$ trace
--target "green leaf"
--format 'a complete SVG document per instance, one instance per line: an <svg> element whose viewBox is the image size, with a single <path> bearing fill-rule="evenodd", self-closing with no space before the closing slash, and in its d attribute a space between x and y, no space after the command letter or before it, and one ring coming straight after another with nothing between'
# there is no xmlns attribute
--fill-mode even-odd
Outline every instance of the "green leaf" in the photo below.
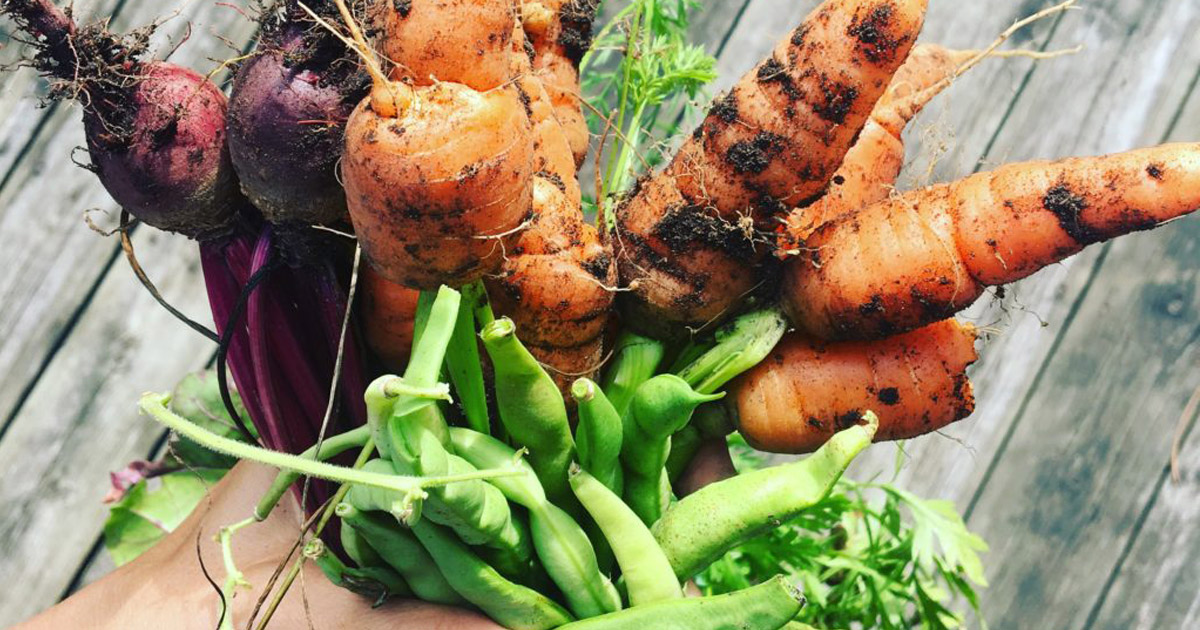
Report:
<svg viewBox="0 0 1200 630"><path fill-rule="evenodd" d="M171 411L211 432L233 439L241 440L242 436L225 407L220 394L219 382L215 369L188 375L175 386L169 406ZM171 458L184 467L199 468L230 469L236 462L236 458L214 452L184 438L173 436L169 450ZM234 406L241 418L248 421L249 417L237 393L230 387Z"/></svg>
<svg viewBox="0 0 1200 630"><path fill-rule="evenodd" d="M118 567L140 555L180 525L191 513L203 498L210 487L222 478L227 471L223 469L194 469L178 471L140 481L129 489L123 498L112 506L103 530L105 546Z"/></svg>

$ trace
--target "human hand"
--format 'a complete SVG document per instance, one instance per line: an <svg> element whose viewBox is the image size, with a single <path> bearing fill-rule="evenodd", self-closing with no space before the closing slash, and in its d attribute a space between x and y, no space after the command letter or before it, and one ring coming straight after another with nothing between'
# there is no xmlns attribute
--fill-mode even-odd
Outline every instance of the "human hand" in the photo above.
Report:
<svg viewBox="0 0 1200 630"><path fill-rule="evenodd" d="M214 538L222 527L244 520L275 477L275 470L245 462L238 464L204 499L192 515L176 530L143 555L21 626L16 630L34 630L88 627L98 630L140 628L176 628L186 630L215 630L221 610L219 595L204 574L204 568L218 585L226 580L220 547ZM478 613L421 602L395 600L373 609L370 601L331 584L313 563L307 563L271 620L268 628L326 630L349 627L358 630L500 630L498 626ZM233 540L234 559L252 588L239 590L231 603L235 628L245 628L256 604L274 571L296 543L303 515L289 493L268 520L240 529Z"/></svg>

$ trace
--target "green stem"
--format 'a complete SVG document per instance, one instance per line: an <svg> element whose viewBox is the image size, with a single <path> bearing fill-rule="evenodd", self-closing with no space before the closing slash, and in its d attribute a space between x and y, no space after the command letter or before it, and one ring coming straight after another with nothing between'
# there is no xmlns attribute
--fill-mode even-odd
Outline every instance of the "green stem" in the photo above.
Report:
<svg viewBox="0 0 1200 630"><path fill-rule="evenodd" d="M329 464L293 455L256 447L212 433L180 417L167 409L170 394L145 394L140 403L141 409L169 428L209 449L246 460L254 461L281 469L294 471L307 476L405 493L464 481L483 480L516 474L512 471L478 471L464 474L435 477L418 477L373 473Z"/></svg>
<svg viewBox="0 0 1200 630"><path fill-rule="evenodd" d="M788 321L777 306L741 316L716 332L716 345L677 373L698 392L708 394L718 390L735 377L757 365L769 354L788 329Z"/></svg>
<svg viewBox="0 0 1200 630"><path fill-rule="evenodd" d="M461 302L461 294L443 285L435 294L425 291L421 293L414 336L416 340L409 364L404 375L406 381L416 386L432 386L437 383L448 345L456 327L458 310Z"/></svg>
<svg viewBox="0 0 1200 630"><path fill-rule="evenodd" d="M258 521L254 518L250 518L222 528L219 532L217 537L221 547L223 563L226 573L226 579L221 591L224 602L224 607L219 630L235 630L233 619L233 600L238 588L246 588L250 586L243 573L237 568L232 551L232 538L237 531Z"/></svg>
<svg viewBox="0 0 1200 630"><path fill-rule="evenodd" d="M370 427L364 426L345 433L329 437L324 441L318 454L316 445L303 452L300 457L316 461L329 459L355 447L361 447L371 443ZM284 471L279 473L274 482L265 495L261 498L254 511L254 518L259 521L265 520L269 515L290 486L303 475L294 472Z"/></svg>
<svg viewBox="0 0 1200 630"><path fill-rule="evenodd" d="M265 630L269 622L300 571L305 561L305 557L302 553L296 560L268 606L257 630ZM334 515L337 506L346 496L351 488L351 484L342 484L327 505L313 533L313 539L318 539ZM353 465L355 469L362 468L375 452L375 443L369 439L364 445Z"/></svg>

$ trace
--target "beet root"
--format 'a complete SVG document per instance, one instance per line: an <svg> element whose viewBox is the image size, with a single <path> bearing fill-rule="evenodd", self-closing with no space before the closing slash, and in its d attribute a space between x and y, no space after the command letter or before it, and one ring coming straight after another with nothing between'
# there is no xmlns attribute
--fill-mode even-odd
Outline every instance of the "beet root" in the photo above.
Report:
<svg viewBox="0 0 1200 630"><path fill-rule="evenodd" d="M91 102L83 114L88 148L96 172L106 189L121 206L144 223L200 239L227 228L242 200L226 143L225 121L226 98L215 85L194 71L169 63L143 63L137 84L109 100Z"/></svg>
<svg viewBox="0 0 1200 630"><path fill-rule="evenodd" d="M346 119L367 92L368 84L354 63L344 63L340 42L311 41L315 38L331 39L325 34L307 29L293 29L269 45L264 44L258 54L241 66L234 81L229 106L228 127L230 154L244 193L271 223L328 224L346 217L345 193L337 179L336 166L342 154Z"/></svg>

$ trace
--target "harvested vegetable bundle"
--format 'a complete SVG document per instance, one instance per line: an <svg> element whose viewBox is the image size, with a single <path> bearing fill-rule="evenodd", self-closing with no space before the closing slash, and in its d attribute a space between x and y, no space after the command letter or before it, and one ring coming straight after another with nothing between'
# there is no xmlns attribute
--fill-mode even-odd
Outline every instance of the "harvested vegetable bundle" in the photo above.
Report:
<svg viewBox="0 0 1200 630"><path fill-rule="evenodd" d="M787 311L798 328L818 339L876 338L911 330L946 317L973 303L987 287L1017 281L1090 245L1135 231L1149 229L1200 208L1200 144L1174 144L1100 157L1010 165L954 182L918 190L868 206L819 228L805 241L805 254L792 260L787 267L783 293Z"/></svg>
<svg viewBox="0 0 1200 630"><path fill-rule="evenodd" d="M343 221L346 211L345 193L337 179L336 165L342 154L345 121L367 92L370 83L345 45L333 33L313 22L298 0L281 0L265 9L258 49L239 68L232 87L228 121L230 153L243 190L256 207L274 224L328 224ZM331 2L308 2L322 16L337 15Z"/></svg>
<svg viewBox="0 0 1200 630"><path fill-rule="evenodd" d="M622 281L636 290L623 299L632 321L646 324L665 321L700 327L729 314L760 283L771 240L760 232L774 232L773 218L790 208L810 201L824 190L893 74L904 60L923 23L925 0L826 0L754 70L743 77L726 96L717 99L707 117L663 172L641 181L617 212L618 263Z"/></svg>

